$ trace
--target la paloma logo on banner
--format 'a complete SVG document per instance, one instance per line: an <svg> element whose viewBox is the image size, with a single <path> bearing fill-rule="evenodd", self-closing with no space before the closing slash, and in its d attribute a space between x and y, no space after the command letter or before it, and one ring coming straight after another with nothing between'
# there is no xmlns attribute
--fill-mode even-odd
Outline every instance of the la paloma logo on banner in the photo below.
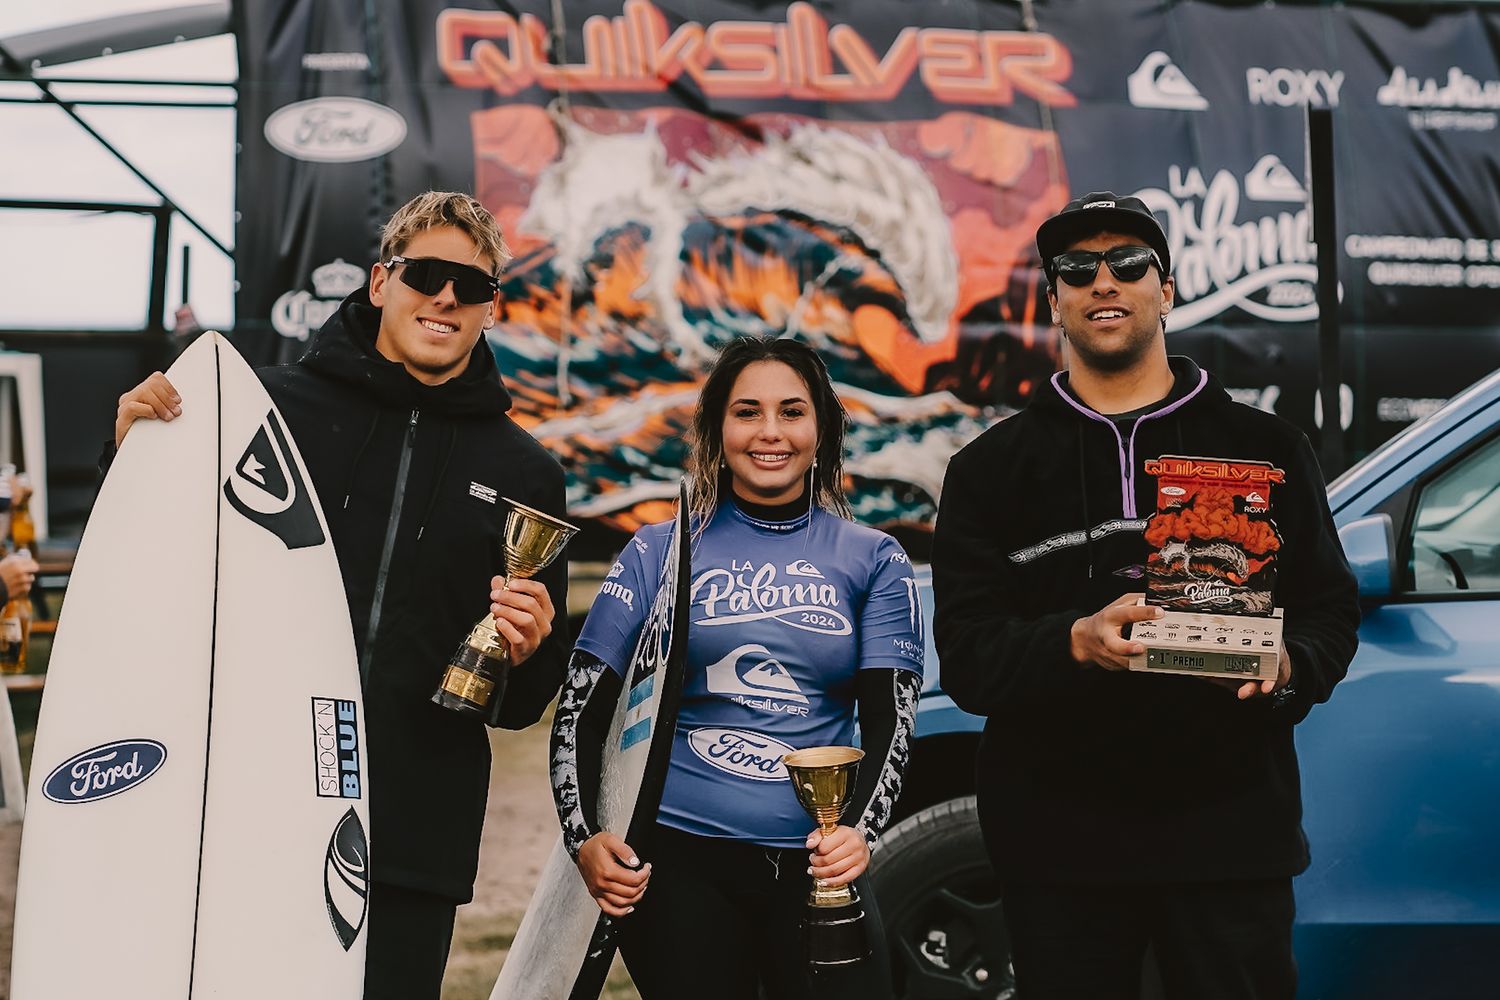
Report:
<svg viewBox="0 0 1500 1000"><path fill-rule="evenodd" d="M332 96L316 98L287 105L272 113L265 122L264 133L269 144L287 155L300 160L318 162L353 162L378 157L396 148L406 139L407 127L404 118L392 108L359 98Z"/></svg>

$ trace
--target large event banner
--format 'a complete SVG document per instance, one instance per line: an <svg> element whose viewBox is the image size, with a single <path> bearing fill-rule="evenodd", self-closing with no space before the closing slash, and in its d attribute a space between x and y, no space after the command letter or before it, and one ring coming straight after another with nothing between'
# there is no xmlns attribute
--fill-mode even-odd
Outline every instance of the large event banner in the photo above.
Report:
<svg viewBox="0 0 1500 1000"><path fill-rule="evenodd" d="M1100 189L1141 195L1159 214L1173 243L1177 294L1168 346L1210 365L1238 397L1313 429L1318 424L1315 259L1307 191L1306 108L1334 111L1345 364L1341 419L1354 452L1370 448L1500 361L1500 12L1455 5L1225 5L1154 0L911 3L889 0L770 3L751 0L539 0L481 5L422 0L281 0L237 5L241 74L238 334L263 358L293 358L341 297L367 279L384 217L425 188L471 190L498 216L517 255L504 278L505 309L490 338L524 423L566 463L573 512L623 530L662 516L675 493L695 391L718 346L740 333L798 336L824 353L851 417L849 483L859 517L885 526L930 524L948 456L976 433L1025 402L1062 359L1032 239L1036 226L1074 194Z"/></svg>

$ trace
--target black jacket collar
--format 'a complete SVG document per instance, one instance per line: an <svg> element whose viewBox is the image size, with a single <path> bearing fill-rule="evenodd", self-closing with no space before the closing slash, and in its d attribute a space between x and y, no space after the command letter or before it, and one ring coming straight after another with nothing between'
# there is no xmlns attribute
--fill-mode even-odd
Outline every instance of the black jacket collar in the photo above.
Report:
<svg viewBox="0 0 1500 1000"><path fill-rule="evenodd" d="M492 352L483 337L475 346L464 372L438 386L429 386L412 377L403 366L382 356L374 347L382 311L370 303L367 286L350 294L314 337L305 355L297 363L332 378L356 385L388 405L441 412L454 417L505 414L512 406L511 398L502 383Z"/></svg>

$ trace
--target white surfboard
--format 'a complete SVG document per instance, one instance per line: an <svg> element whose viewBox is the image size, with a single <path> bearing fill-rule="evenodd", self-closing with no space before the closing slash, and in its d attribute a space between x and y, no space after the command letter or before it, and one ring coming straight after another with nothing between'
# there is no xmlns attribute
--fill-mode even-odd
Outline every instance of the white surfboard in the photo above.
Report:
<svg viewBox="0 0 1500 1000"><path fill-rule="evenodd" d="M686 653L689 582L686 494L679 497L677 524L665 560L659 590L644 624L611 723L603 752L597 819L602 828L616 833L628 842L638 842L654 822L670 753ZM559 837L542 871L491 996L491 1000L578 1000L598 997L615 950L612 924L603 916Z"/></svg>
<svg viewBox="0 0 1500 1000"><path fill-rule="evenodd" d="M13 1000L265 1000L276 996L350 1000L362 996L368 878L368 798L360 692L352 632L335 554L307 470L262 385L224 338L207 332L166 373L182 397L182 415L171 422L137 421L102 486L78 552L52 651L34 751L20 861L12 979Z"/></svg>

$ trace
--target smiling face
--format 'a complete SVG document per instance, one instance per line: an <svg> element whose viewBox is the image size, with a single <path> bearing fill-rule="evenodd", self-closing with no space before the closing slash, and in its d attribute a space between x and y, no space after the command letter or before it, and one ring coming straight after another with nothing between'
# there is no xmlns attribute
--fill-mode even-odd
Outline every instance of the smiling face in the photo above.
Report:
<svg viewBox="0 0 1500 1000"><path fill-rule="evenodd" d="M438 385L461 373L467 365L470 353L494 314L499 298L468 306L457 301L450 280L435 295L424 295L399 280L400 264L393 271L378 263L372 269L369 295L373 305L383 309L375 347L386 359L402 364L415 379L430 385ZM418 232L399 252L406 258L439 258L476 267L493 274L495 265L463 231L445 224Z"/></svg>
<svg viewBox="0 0 1500 1000"><path fill-rule="evenodd" d="M798 498L806 487L808 470L815 457L817 441L817 421L808 387L794 369L780 361L757 361L746 366L737 377L730 392L723 422L723 455L731 474L732 488L742 498L760 504L782 504Z"/></svg>
<svg viewBox="0 0 1500 1000"><path fill-rule="evenodd" d="M1154 349L1165 352L1162 318L1173 302L1173 279L1163 279L1156 267L1149 267L1143 277L1130 283L1117 278L1103 260L1091 284L1076 288L1060 281L1047 291L1054 323L1060 326L1075 356L1074 363L1102 373L1126 372L1142 363ZM1141 238L1114 233L1103 233L1069 244L1068 250L1105 251L1117 246L1142 245Z"/></svg>

